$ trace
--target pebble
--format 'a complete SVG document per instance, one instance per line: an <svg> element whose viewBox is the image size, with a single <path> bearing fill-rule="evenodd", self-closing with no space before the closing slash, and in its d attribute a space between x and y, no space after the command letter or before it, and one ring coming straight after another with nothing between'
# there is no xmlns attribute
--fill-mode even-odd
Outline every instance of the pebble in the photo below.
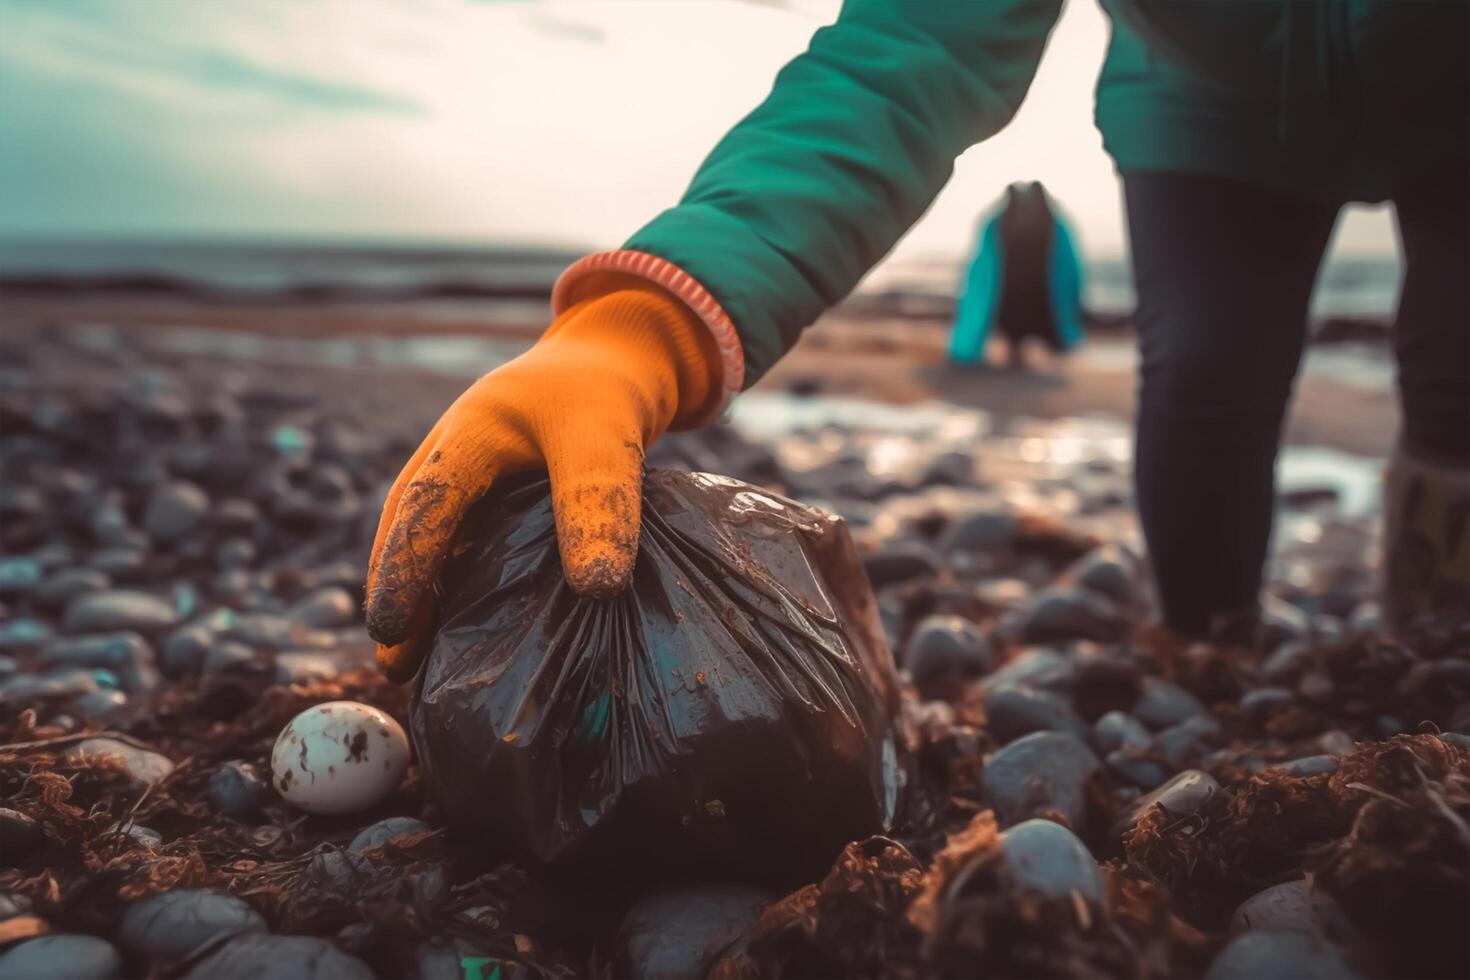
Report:
<svg viewBox="0 0 1470 980"><path fill-rule="evenodd" d="M1271 714L1293 703L1296 695L1290 689L1278 687L1263 687L1248 692L1239 699L1239 707L1252 716L1261 717Z"/></svg>
<svg viewBox="0 0 1470 980"><path fill-rule="evenodd" d="M1039 643L1060 640L1086 639L1101 642L1118 640L1127 632L1128 620L1109 600L1095 593L1078 588L1052 587L1037 592L1029 605L1021 614L1018 625L1019 638L1025 643Z"/></svg>
<svg viewBox="0 0 1470 980"><path fill-rule="evenodd" d="M299 808L315 814L339 814L364 809L378 803L396 788L409 763L409 743L401 726L383 711L360 702L338 701L319 704L300 713L284 728L271 751L272 783L283 798Z"/></svg>
<svg viewBox="0 0 1470 980"><path fill-rule="evenodd" d="M936 576L941 565L932 548L921 542L910 540L894 540L886 543L877 550L863 558L863 563L873 588Z"/></svg>
<svg viewBox="0 0 1470 980"><path fill-rule="evenodd" d="M246 933L227 941L219 948L197 962L184 976L184 980L266 980L289 977L293 980L376 980L373 971L361 960L343 953L328 940L309 936L287 936L256 933Z"/></svg>
<svg viewBox="0 0 1470 980"><path fill-rule="evenodd" d="M419 819L399 816L387 818L372 824L362 830L352 839L347 849L349 854L358 854L369 848L378 846L396 837L426 833L433 829L430 825Z"/></svg>
<svg viewBox="0 0 1470 980"><path fill-rule="evenodd" d="M1278 769L1293 777L1307 777L1330 773L1336 771L1338 767L1338 761L1331 755L1313 755L1270 767Z"/></svg>
<svg viewBox="0 0 1470 980"><path fill-rule="evenodd" d="M1203 713L1206 707L1199 699L1178 685L1158 678L1148 677L1143 680L1142 694L1131 712L1144 724L1156 730L1179 724Z"/></svg>
<svg viewBox="0 0 1470 980"><path fill-rule="evenodd" d="M1320 704L1328 702L1333 697L1334 687L1332 679L1325 671L1312 670L1303 674L1297 686L1297 692L1304 700Z"/></svg>
<svg viewBox="0 0 1470 980"><path fill-rule="evenodd" d="M171 677L177 677L186 673L194 673L202 670L204 659L215 641L214 633L207 627L201 624L191 624L177 629L168 635L162 646L161 666L165 674Z"/></svg>
<svg viewBox="0 0 1470 980"><path fill-rule="evenodd" d="M1151 738L1146 728L1134 716L1119 710L1110 711L1098 718L1093 727L1093 742L1099 751L1109 753L1125 747L1144 748L1150 744Z"/></svg>
<svg viewBox="0 0 1470 980"><path fill-rule="evenodd" d="M207 941L226 933L265 933L267 929L265 919L242 899L226 893L201 889L179 889L131 902L123 913L117 935L118 942L130 952L150 959L171 960L181 959Z"/></svg>
<svg viewBox="0 0 1470 980"><path fill-rule="evenodd" d="M78 743L67 752L67 759L74 763L105 757L115 761L141 786L153 784L167 777L175 769L172 761L160 753L137 748L115 739L99 737L87 739Z"/></svg>
<svg viewBox="0 0 1470 980"><path fill-rule="evenodd" d="M327 586L310 592L292 605L285 613L289 619L304 626L319 629L329 629L348 625L355 621L359 604L346 589L335 586Z"/></svg>
<svg viewBox="0 0 1470 980"><path fill-rule="evenodd" d="M42 581L42 567L40 562L30 557L14 557L12 558L0 558L0 596L28 596L35 593Z"/></svg>
<svg viewBox="0 0 1470 980"><path fill-rule="evenodd" d="M143 518L144 529L156 540L168 543L177 541L193 533L204 523L208 515L210 503L208 495L196 485L183 481L172 481L156 488L150 497Z"/></svg>
<svg viewBox="0 0 1470 980"><path fill-rule="evenodd" d="M84 695L72 702L72 708L80 715L95 722L105 723L128 706L128 697L124 692L117 690L99 690Z"/></svg>
<svg viewBox="0 0 1470 980"><path fill-rule="evenodd" d="M250 647L242 643L226 641L213 644L205 654L202 665L202 675L207 678L219 674L248 668L256 663L256 654Z"/></svg>
<svg viewBox="0 0 1470 980"><path fill-rule="evenodd" d="M985 713L989 731L994 738L1003 743L1037 731L1063 731L1085 740L1088 735L1088 727L1065 699L1049 692L1016 685L1005 685L991 689L985 698Z"/></svg>
<svg viewBox="0 0 1470 980"><path fill-rule="evenodd" d="M276 651L296 649L323 649L335 646L335 637L329 632L307 627L276 614L260 612L235 614L223 619L219 631L223 638L240 642L252 648Z"/></svg>
<svg viewBox="0 0 1470 980"><path fill-rule="evenodd" d="M145 547L135 546L119 546L101 549L93 553L87 560L88 567L117 581L135 581L143 575L148 559L148 551Z"/></svg>
<svg viewBox="0 0 1470 980"><path fill-rule="evenodd" d="M1021 888L1038 892L1049 897L1064 897L1075 891L1093 902L1102 902L1103 880L1097 862L1082 842L1073 832L1050 820L1032 819L1018 824L1000 835L1001 849L1012 877Z"/></svg>
<svg viewBox="0 0 1470 980"><path fill-rule="evenodd" d="M18 616L0 624L0 653L26 653L34 651L51 640L54 633L51 627L43 621L30 616Z"/></svg>
<svg viewBox="0 0 1470 980"><path fill-rule="evenodd" d="M111 943L94 936L78 934L55 934L29 939L14 946L0 956L0 980L113 980L123 974L123 961L118 951Z"/></svg>
<svg viewBox="0 0 1470 980"><path fill-rule="evenodd" d="M1205 974L1205 980L1359 980L1363 975L1349 967L1338 948L1329 943L1293 932L1254 931L1238 936L1219 952Z"/></svg>
<svg viewBox="0 0 1470 980"><path fill-rule="evenodd" d="M1038 809L1055 809L1064 815L1071 826L1080 828L1085 812L1085 783L1099 767L1098 759L1078 737L1063 732L1036 732L1016 740L996 752L987 760L983 771L981 794L982 801L993 807L1003 825L1013 824L1030 816Z"/></svg>
<svg viewBox="0 0 1470 980"><path fill-rule="evenodd" d="M1024 651L987 676L982 683L982 688L988 690L1007 685L1017 685L1041 687L1051 690L1069 688L1079 673L1072 659L1057 650L1045 647L1038 647Z"/></svg>
<svg viewBox="0 0 1470 980"><path fill-rule="evenodd" d="M638 901L624 916L619 929L625 960L623 974L643 980L677 980L705 976L713 963L753 925L771 896L751 886L738 884L717 884L691 887L658 894Z"/></svg>
<svg viewBox="0 0 1470 980"><path fill-rule="evenodd" d="M1150 790L1162 784L1168 777L1168 771L1157 762L1137 756L1123 749L1118 749L1107 753L1105 760L1108 769L1135 786L1144 790Z"/></svg>
<svg viewBox="0 0 1470 980"><path fill-rule="evenodd" d="M1221 725L1210 715L1200 715L1158 732L1154 737L1153 747L1164 759L1176 765L1182 764L1192 756L1202 752L1209 742L1221 733Z"/></svg>
<svg viewBox="0 0 1470 980"><path fill-rule="evenodd" d="M1273 650L1281 644L1306 637L1310 630L1310 617L1306 612L1291 603L1267 592L1261 601L1260 621L1264 646L1268 650Z"/></svg>
<svg viewBox="0 0 1470 980"><path fill-rule="evenodd" d="M76 698L99 690L100 686L96 677L89 671L65 670L47 675L21 674L13 677L0 684L0 706L13 707L30 707L36 702Z"/></svg>
<svg viewBox="0 0 1470 980"><path fill-rule="evenodd" d="M1279 683L1290 679L1302 670L1310 658L1310 648L1305 642L1293 641L1282 644L1273 650L1262 663L1261 674L1267 680L1274 683Z"/></svg>
<svg viewBox="0 0 1470 980"><path fill-rule="evenodd" d="M1020 521L1012 511L999 509L973 513L958 519L951 524L941 539L941 548L947 554L981 554L992 553L1008 549L1015 543L1020 531Z"/></svg>
<svg viewBox="0 0 1470 980"><path fill-rule="evenodd" d="M257 555L257 548L248 538L232 537L221 542L215 550L215 564L220 570L245 569L254 563Z"/></svg>
<svg viewBox="0 0 1470 980"><path fill-rule="evenodd" d="M53 573L42 582L35 592L36 600L49 607L61 607L81 596L107 590L112 583L107 575L95 568L69 567Z"/></svg>
<svg viewBox="0 0 1470 980"><path fill-rule="evenodd" d="M1346 913L1329 894L1312 890L1307 880L1299 879L1270 887L1245 900L1233 913L1230 923L1231 932L1237 934L1254 930L1296 932L1336 941L1346 941L1354 929Z"/></svg>
<svg viewBox="0 0 1470 980"><path fill-rule="evenodd" d="M1172 816L1184 816L1197 812L1217 793L1221 791L1220 785L1212 776L1200 770L1188 770L1180 773L1153 791L1138 798L1116 820L1112 829L1112 836L1117 838L1135 825L1140 817L1155 805L1160 805Z"/></svg>
<svg viewBox="0 0 1470 980"><path fill-rule="evenodd" d="M1139 586L1139 564L1137 559L1116 544L1104 544L1076 561L1063 575L1064 581L1099 594L1124 608L1135 608L1141 605L1142 597Z"/></svg>
<svg viewBox="0 0 1470 980"><path fill-rule="evenodd" d="M123 689L130 693L150 691L159 685L159 676L155 666L155 655L152 646L138 633L127 631L61 639L50 644L41 652L40 660L42 664L106 668L117 676Z"/></svg>
<svg viewBox="0 0 1470 980"><path fill-rule="evenodd" d="M151 594L136 591L116 590L81 596L69 603L64 616L64 627L70 633L102 633L116 631L135 631L148 634L168 629L177 623L177 612L171 604Z"/></svg>
<svg viewBox="0 0 1470 980"><path fill-rule="evenodd" d="M207 794L214 809L222 815L243 820L256 816L269 791L269 785L254 766L247 762L237 760L223 763L211 775L207 785Z"/></svg>
<svg viewBox="0 0 1470 980"><path fill-rule="evenodd" d="M11 656L0 654L0 679L8 678L16 673L20 669L15 659Z"/></svg>
<svg viewBox="0 0 1470 980"><path fill-rule="evenodd" d="M920 621L905 647L904 663L921 695L930 698L939 696L948 682L979 677L991 669L992 655L987 638L976 625L958 616L934 615Z"/></svg>
<svg viewBox="0 0 1470 980"><path fill-rule="evenodd" d="M1348 755L1356 749L1356 743L1352 736L1341 729L1332 729L1319 736L1316 740L1316 744L1326 754L1334 756Z"/></svg>
<svg viewBox="0 0 1470 980"><path fill-rule="evenodd" d="M0 861L7 865L17 857L25 854L44 839L44 833L39 823L33 818L16 810L0 807Z"/></svg>

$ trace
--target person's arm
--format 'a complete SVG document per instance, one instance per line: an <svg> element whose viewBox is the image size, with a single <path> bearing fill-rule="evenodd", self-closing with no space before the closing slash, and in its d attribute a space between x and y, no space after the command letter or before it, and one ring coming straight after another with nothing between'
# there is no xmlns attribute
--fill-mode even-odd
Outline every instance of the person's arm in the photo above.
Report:
<svg viewBox="0 0 1470 980"><path fill-rule="evenodd" d="M629 239L625 249L664 259L708 291L732 324L743 349L744 388L760 378L825 308L840 300L919 218L949 178L955 156L1006 126L1025 97L1062 0L848 0L835 24L816 31L808 50L782 69L768 98L716 145L678 205L660 215ZM617 252L583 260L605 268Z"/></svg>
<svg viewBox="0 0 1470 980"><path fill-rule="evenodd" d="M626 586L637 554L644 449L669 428L699 424L715 416L728 395L758 378L825 306L839 300L921 214L949 176L954 155L1005 125L1023 99L1061 0L946 2L849 0L837 24L817 32L810 49L783 70L770 97L717 146L682 202L635 235L625 250L586 257L559 279L551 301L557 320L532 350L476 382L443 416L402 471L388 495L369 567L366 612L382 666L394 679L409 680L423 661L433 620L433 589L444 555L466 509L502 475L544 466L548 469L564 572L574 590L593 597L614 596Z"/></svg>

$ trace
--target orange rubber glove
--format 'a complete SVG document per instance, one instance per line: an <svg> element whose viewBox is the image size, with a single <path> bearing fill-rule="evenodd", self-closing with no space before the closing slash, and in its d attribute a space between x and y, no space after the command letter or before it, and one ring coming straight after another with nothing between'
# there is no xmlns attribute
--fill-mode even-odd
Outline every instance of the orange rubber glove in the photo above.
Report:
<svg viewBox="0 0 1470 980"><path fill-rule="evenodd" d="M617 290L579 303L564 312L529 351L479 379L446 411L405 466L387 496L369 564L366 610L368 632L379 642L378 663L390 678L401 683L414 676L425 654L434 616L433 587L449 544L466 510L499 476L544 466L548 469L563 571L573 590L599 599L619 594L630 578L638 546L644 449L672 425L700 419L720 395L719 356L708 330L681 302L657 288L630 277Z"/></svg>

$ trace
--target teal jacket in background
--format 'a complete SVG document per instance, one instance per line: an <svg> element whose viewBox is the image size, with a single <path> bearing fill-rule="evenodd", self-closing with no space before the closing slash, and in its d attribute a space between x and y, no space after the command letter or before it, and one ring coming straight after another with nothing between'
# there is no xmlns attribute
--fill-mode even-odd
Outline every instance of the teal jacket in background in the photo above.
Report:
<svg viewBox="0 0 1470 980"><path fill-rule="evenodd" d="M959 364L976 364L982 361L985 347L996 326L996 317L1001 305L1005 286L1005 248L1001 230L1002 210L986 220L980 233L975 254L958 301L949 344L949 360ZM1082 274L1080 258L1066 222L1054 214L1046 273L1048 303L1057 346L1062 350L1071 349L1083 339L1081 296Z"/></svg>
<svg viewBox="0 0 1470 980"><path fill-rule="evenodd" d="M921 215L949 178L955 156L1006 126L1025 97L1062 0L848 0L836 23L816 32L807 51L780 71L770 96L714 147L680 203L634 234L625 247L659 255L686 270L712 293L736 325L744 347L747 386L762 376L824 309L840 300ZM1380 0L1147 2L1143 0L1102 0L1114 28L1097 88L1096 119L1107 149L1121 171L1167 171L1223 176L1295 195L1334 200L1380 201L1422 173L1467 156L1467 4Z"/></svg>

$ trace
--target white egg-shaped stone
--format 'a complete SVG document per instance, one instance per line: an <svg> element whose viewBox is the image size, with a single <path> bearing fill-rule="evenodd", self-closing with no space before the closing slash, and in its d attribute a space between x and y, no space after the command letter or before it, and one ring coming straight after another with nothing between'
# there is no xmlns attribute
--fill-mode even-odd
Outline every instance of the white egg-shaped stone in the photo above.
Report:
<svg viewBox="0 0 1470 980"><path fill-rule="evenodd" d="M402 727L386 713L369 705L348 701L322 703L299 713L283 730L273 746L271 761L273 786L286 801L312 814L339 814L365 809L383 800L400 782L410 759L409 741Z"/></svg>

